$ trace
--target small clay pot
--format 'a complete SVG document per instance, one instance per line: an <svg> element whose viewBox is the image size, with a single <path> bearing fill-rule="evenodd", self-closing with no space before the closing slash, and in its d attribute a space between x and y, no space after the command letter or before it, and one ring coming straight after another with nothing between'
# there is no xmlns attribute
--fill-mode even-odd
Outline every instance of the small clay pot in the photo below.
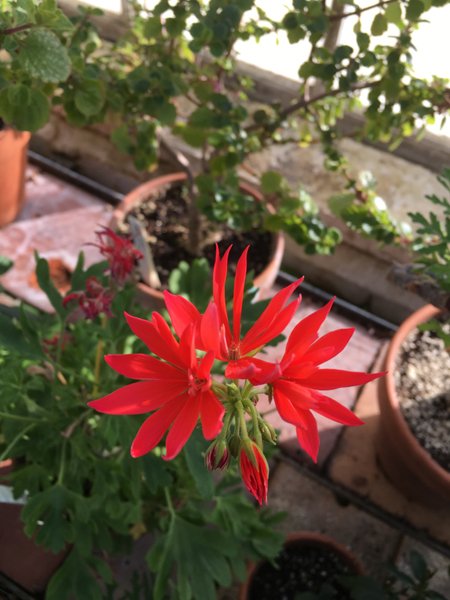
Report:
<svg viewBox="0 0 450 600"><path fill-rule="evenodd" d="M378 459L384 472L391 482L411 500L432 507L448 507L450 502L450 473L438 464L417 440L403 416L396 391L394 375L399 350L407 336L419 325L439 315L439 309L431 305L426 305L411 315L399 328L390 343L385 358L384 365L387 375L378 380L380 416L376 445Z"/></svg>
<svg viewBox="0 0 450 600"><path fill-rule="evenodd" d="M183 171L154 178L140 185L125 196L123 200L114 212L111 227L115 227L124 220L128 212L135 206L149 197L162 187L186 181L188 176ZM272 246L271 258L265 269L255 278L254 283L255 287L259 288L261 297L271 289L279 272L284 252L285 242L284 236L281 232L274 234ZM154 310L161 310L164 306L163 293L159 290L153 288L140 281L138 285L138 298L146 306ZM242 182L240 186L242 190L260 202L263 201L263 196L259 191L248 183Z"/></svg>
<svg viewBox="0 0 450 600"><path fill-rule="evenodd" d="M12 129L6 128L0 130L0 183L1 187L0 200L0 227L12 222L16 217L22 206L24 195L25 177L25 173L27 162L27 148L30 137L30 133L26 132L18 132Z"/></svg>
<svg viewBox="0 0 450 600"><path fill-rule="evenodd" d="M314 532L306 531L294 532L288 536L284 545L285 550L289 550L289 548L295 548L297 552L302 549L315 548L322 548L328 552L337 556L348 568L350 574L355 575L362 575L364 572L362 565L357 559L349 550L332 538L326 535ZM255 579L258 575L258 571L268 564L264 561L257 564L252 564L249 566L247 579L240 589L239 600L250 600L250 592ZM278 590L274 590L273 598L277 597Z"/></svg>
<svg viewBox="0 0 450 600"><path fill-rule="evenodd" d="M53 574L62 563L69 551L69 547L63 551L55 554L34 543L23 531L23 525L20 515L22 508L21 504L9 502L0 502L0 573L29 592L33 593L40 593L44 592L47 584ZM10 460L0 461L0 485L7 486L9 482L9 476L14 468L14 462Z"/></svg>

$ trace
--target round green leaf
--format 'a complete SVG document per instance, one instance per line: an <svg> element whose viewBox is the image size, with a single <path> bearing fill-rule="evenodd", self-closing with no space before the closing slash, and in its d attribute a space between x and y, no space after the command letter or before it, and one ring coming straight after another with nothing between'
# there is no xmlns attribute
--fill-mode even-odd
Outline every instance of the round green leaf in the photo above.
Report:
<svg viewBox="0 0 450 600"><path fill-rule="evenodd" d="M0 115L5 122L19 130L33 132L45 125L49 118L50 110L48 99L41 91L20 84L16 84L3 88L0 93Z"/></svg>
<svg viewBox="0 0 450 600"><path fill-rule="evenodd" d="M91 79L86 79L80 83L76 90L74 97L75 106L85 116L90 117L99 113L103 107L105 99L105 92L104 87L100 81Z"/></svg>
<svg viewBox="0 0 450 600"><path fill-rule="evenodd" d="M372 23L371 30L372 35L376 36L380 36L381 35L386 31L388 24L386 19L383 14L379 13L375 17Z"/></svg>
<svg viewBox="0 0 450 600"><path fill-rule="evenodd" d="M19 58L22 67L31 77L46 82L58 83L64 81L69 77L71 69L71 65L67 51L58 38L53 32L43 28L37 28L30 31L26 38L20 51Z"/></svg>

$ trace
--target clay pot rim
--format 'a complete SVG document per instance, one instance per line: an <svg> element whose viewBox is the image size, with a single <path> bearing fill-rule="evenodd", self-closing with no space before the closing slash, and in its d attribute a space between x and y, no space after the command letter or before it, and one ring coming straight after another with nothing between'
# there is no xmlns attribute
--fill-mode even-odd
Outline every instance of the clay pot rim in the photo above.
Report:
<svg viewBox="0 0 450 600"><path fill-rule="evenodd" d="M445 481L445 486L450 486L450 473L440 466L432 457L421 445L412 432L402 414L399 400L397 395L394 377L395 365L400 348L407 336L419 325L431 319L440 313L440 309L428 303L407 318L400 326L390 342L384 361L384 367L387 372L385 377L386 397L391 418L395 421L397 427L400 431L411 452L415 454L419 461L417 468L426 468Z"/></svg>
<svg viewBox="0 0 450 600"><path fill-rule="evenodd" d="M348 565L354 569L356 575L363 575L365 571L360 561L347 547L328 535L313 531L301 530L302 531L293 532L287 535L284 545L285 547L296 546L303 546L324 547L330 549L335 553L341 556ZM250 585L257 570L259 564L266 562L261 560L259 563L251 563L248 568L246 581L240 587L240 591L239 600L248 600L248 593Z"/></svg>
<svg viewBox="0 0 450 600"><path fill-rule="evenodd" d="M187 180L187 174L184 172L176 172L156 177L141 184L135 188L125 196L120 205L114 210L112 220L112 227L114 228L134 206L144 199L156 188ZM284 253L285 241L283 234L279 232L273 235L272 250L269 261L264 269L254 280L255 287L260 287L272 270L274 264L280 264ZM163 301L164 297L163 292L153 288L142 282L138 282L137 286L139 290L159 301ZM263 201L263 196L259 190L247 182L241 181L240 187L259 201Z"/></svg>

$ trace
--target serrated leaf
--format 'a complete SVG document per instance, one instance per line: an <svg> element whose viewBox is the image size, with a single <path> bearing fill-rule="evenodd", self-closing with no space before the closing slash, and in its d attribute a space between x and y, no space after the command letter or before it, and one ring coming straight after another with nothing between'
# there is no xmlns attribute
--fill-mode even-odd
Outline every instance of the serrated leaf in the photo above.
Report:
<svg viewBox="0 0 450 600"><path fill-rule="evenodd" d="M44 28L37 28L30 31L24 41L19 54L19 60L22 67L31 77L44 82L58 83L64 81L69 77L71 69L71 65L67 50L53 32Z"/></svg>
<svg viewBox="0 0 450 600"><path fill-rule="evenodd" d="M50 106L47 97L40 90L20 84L14 84L6 87L0 90L0 115L3 121L19 130L33 132L39 129L48 121L50 114Z"/></svg>
<svg viewBox="0 0 450 600"><path fill-rule="evenodd" d="M87 117L91 117L99 113L103 108L105 101L105 89L103 84L101 81L90 79L84 79L79 84L75 92L74 99L75 105L80 112Z"/></svg>
<svg viewBox="0 0 450 600"><path fill-rule="evenodd" d="M161 489L168 486L172 483L172 477L166 464L161 458L156 456L152 453L148 453L148 454L140 458L139 461L142 466L146 483L151 493L155 494Z"/></svg>

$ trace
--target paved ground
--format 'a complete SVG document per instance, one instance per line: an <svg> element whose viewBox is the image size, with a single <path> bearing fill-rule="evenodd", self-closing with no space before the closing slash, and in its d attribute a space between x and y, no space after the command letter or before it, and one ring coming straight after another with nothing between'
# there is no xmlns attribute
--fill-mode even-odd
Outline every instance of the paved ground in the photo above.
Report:
<svg viewBox="0 0 450 600"><path fill-rule="evenodd" d="M327 533L351 548L360 558L370 573L379 575L385 563L391 560L402 566L411 547L419 550L437 571L435 587L445 595L450 587L444 573L450 557L450 515L448 510L438 514L408 503L385 479L377 466L373 442L377 427L377 408L370 384L358 398L359 389L347 388L330 395L354 410L367 421L364 427L346 429L325 419L319 419L321 446L318 463L314 465L299 449L294 428L280 420L273 406L262 399L260 406L271 423L280 430L281 454L270 480L270 506L287 512L289 517L282 523L283 532L308 529ZM0 252L15 260L15 266L2 280L2 285L13 295L34 303L45 310L49 309L37 291L32 279L34 249L48 257L60 258L70 271L79 250L82 246L91 262L96 259L95 249L83 244L93 240L98 225L109 223L111 208L94 197L31 167L27 184L27 200L18 221L0 230ZM382 348L386 333L356 324L357 329L346 351L330 363L330 367L366 371L372 368ZM355 326L351 319L334 309L323 328L323 332L339 328ZM292 324L322 304L306 295ZM271 359L281 357L283 350L283 343L270 350ZM226 597L236 598L236 590Z"/></svg>

